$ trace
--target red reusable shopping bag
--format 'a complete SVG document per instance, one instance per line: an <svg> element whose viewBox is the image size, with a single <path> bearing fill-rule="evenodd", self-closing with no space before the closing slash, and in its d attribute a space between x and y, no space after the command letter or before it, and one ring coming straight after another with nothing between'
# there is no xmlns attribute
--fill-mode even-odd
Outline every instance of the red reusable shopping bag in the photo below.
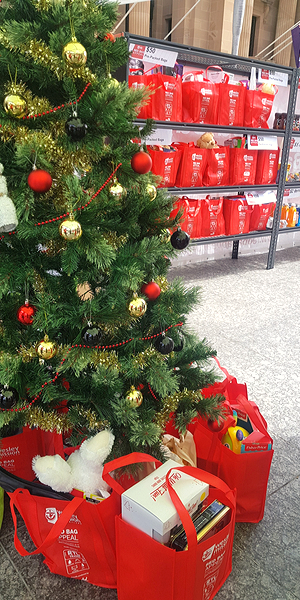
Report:
<svg viewBox="0 0 300 600"><path fill-rule="evenodd" d="M229 182L229 147L223 147L208 149L206 154L207 158L207 166L203 178L203 186L226 186Z"/></svg>
<svg viewBox="0 0 300 600"><path fill-rule="evenodd" d="M201 207L201 200L197 199L191 199L187 197L181 197L176 203L176 212L171 212L170 218L174 218L177 213L179 208L183 208L184 210L183 216L180 223L181 228L187 233L189 234L191 239L201 238L201 228L202 224Z"/></svg>
<svg viewBox="0 0 300 600"><path fill-rule="evenodd" d="M220 442L230 423L227 419L219 431L213 431L208 427L207 422L201 419L195 419L189 427L194 436L197 454L197 463L199 467L205 469L221 478L232 489L236 488L237 494L237 502L236 522L258 522L263 518L268 479L273 453L272 445L273 441L267 431L267 424L255 403L248 400L246 384L238 384L236 378L230 376L226 370L221 368L227 377L223 381L201 391L205 397L218 394L223 394L231 410L240 410L247 414L253 426L259 433L264 442L253 446L252 450L242 454L236 454Z"/></svg>
<svg viewBox="0 0 300 600"><path fill-rule="evenodd" d="M183 223L185 220L189 210L189 202L187 197L183 197L176 200L173 206L173 208L170 214L170 220L173 220L177 215L180 210L182 213L182 215L180 219L180 226L186 231L185 226L184 228ZM174 230L174 232L177 228L177 226ZM170 227L170 231L172 231Z"/></svg>
<svg viewBox="0 0 300 600"><path fill-rule="evenodd" d="M116 533L118 596L119 600L136 600L157 598L167 600L212 600L215 596L231 572L232 566L232 551L235 517L235 492L230 490L224 482L208 473L193 467L183 467L177 466L176 470L180 470L210 485L209 504L216 499L231 508L230 522L223 528L209 538L198 543L195 529L192 520L168 479L172 469L167 473L167 483L170 496L183 524L187 537L188 547L186 551L176 551L158 542L140 530L127 523L119 517L116 518Z"/></svg>
<svg viewBox="0 0 300 600"><path fill-rule="evenodd" d="M251 213L249 231L256 231L265 230L266 228L269 217L272 216L275 206L275 201L270 203L260 204L253 205L253 209Z"/></svg>
<svg viewBox="0 0 300 600"><path fill-rule="evenodd" d="M214 236L225 235L225 223L223 213L223 198L208 198L202 200L202 209L201 207L202 214L202 218L201 237L209 237Z"/></svg>
<svg viewBox="0 0 300 600"><path fill-rule="evenodd" d="M255 181L257 158L257 150L250 150L242 148L230 148L230 178L229 176L230 185L238 185L243 184L254 185Z"/></svg>
<svg viewBox="0 0 300 600"><path fill-rule="evenodd" d="M249 233L250 217L253 208L249 206L244 196L239 197L226 198L223 199L223 211L225 222L225 231L226 235L232 235L244 233Z"/></svg>
<svg viewBox="0 0 300 600"><path fill-rule="evenodd" d="M218 122L219 125L243 126L244 122L244 112L246 91L246 87L242 84L231 84L226 81L218 84L219 86Z"/></svg>
<svg viewBox="0 0 300 600"><path fill-rule="evenodd" d="M162 180L157 187L173 187L175 184L178 169L181 158L181 149L175 147L173 151L163 151L163 149L157 150L147 146L147 149L151 157L152 161L152 166L151 170L153 174L160 176Z"/></svg>
<svg viewBox="0 0 300 600"><path fill-rule="evenodd" d="M202 185L203 174L206 167L206 158L207 150L199 148L192 143L173 143L172 146L180 148L182 153L179 168L177 174L175 185L177 187L201 187Z"/></svg>
<svg viewBox="0 0 300 600"><path fill-rule="evenodd" d="M182 80L180 75L172 76L166 75L159 72L147 75L147 85L151 85L154 90L154 94L151 95L151 99L149 105L149 117L156 120L163 121L171 121L182 122Z"/></svg>
<svg viewBox="0 0 300 600"><path fill-rule="evenodd" d="M256 90L246 90L245 104L244 119L244 127L263 128L268 129L269 127L267 122L270 116L274 100L275 95L270 94L262 92L262 89Z"/></svg>
<svg viewBox="0 0 300 600"><path fill-rule="evenodd" d="M27 489L18 488L13 493L9 493L11 510L15 528L14 544L17 550L22 556L27 556L42 553L45 558L44 562L52 572L67 577L84 580L101 587L116 588L115 521L115 516L120 514L120 494L125 490L116 480L111 496L96 504L90 502L81 497L75 497L70 501L32 495ZM141 453L132 453L104 465L103 478L110 483L111 479L109 471L131 464L149 462L159 467L161 463L149 455ZM19 511L26 525L29 534L36 548L32 553L25 550L18 538L15 508Z"/></svg>
<svg viewBox="0 0 300 600"><path fill-rule="evenodd" d="M142 89L148 85L148 79L146 73L141 75L128 75L128 86L137 89ZM146 105L141 106L139 111L136 118L142 119L146 119L151 117L151 95Z"/></svg>
<svg viewBox="0 0 300 600"><path fill-rule="evenodd" d="M207 80L203 80L203 71L198 72L184 73L182 80L182 112L183 122L190 123L198 123L217 124L218 98L219 89L218 85Z"/></svg>
<svg viewBox="0 0 300 600"><path fill-rule="evenodd" d="M276 183L276 178L277 178L280 149L275 150L258 150L255 184L272 184Z"/></svg>

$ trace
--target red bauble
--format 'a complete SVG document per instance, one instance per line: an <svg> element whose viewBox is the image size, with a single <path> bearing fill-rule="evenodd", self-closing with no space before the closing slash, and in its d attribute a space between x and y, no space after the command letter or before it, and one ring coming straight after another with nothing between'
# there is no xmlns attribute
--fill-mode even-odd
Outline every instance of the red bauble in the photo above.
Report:
<svg viewBox="0 0 300 600"><path fill-rule="evenodd" d="M52 184L52 178L50 174L46 171L41 169L35 169L29 174L27 182L29 186L34 192L39 193L45 193L51 188Z"/></svg>
<svg viewBox="0 0 300 600"><path fill-rule="evenodd" d="M141 289L142 294L146 295L149 300L156 300L160 294L161 292L160 286L153 281L143 285Z"/></svg>
<svg viewBox="0 0 300 600"><path fill-rule="evenodd" d="M36 311L36 308L27 301L25 301L25 304L20 307L17 312L17 317L19 321L23 324L28 325L32 325L33 321L33 318Z"/></svg>
<svg viewBox="0 0 300 600"><path fill-rule="evenodd" d="M149 154L145 152L141 151L139 151L132 157L131 162L131 166L134 171L140 174L145 174L149 172L151 170L152 166L152 160Z"/></svg>

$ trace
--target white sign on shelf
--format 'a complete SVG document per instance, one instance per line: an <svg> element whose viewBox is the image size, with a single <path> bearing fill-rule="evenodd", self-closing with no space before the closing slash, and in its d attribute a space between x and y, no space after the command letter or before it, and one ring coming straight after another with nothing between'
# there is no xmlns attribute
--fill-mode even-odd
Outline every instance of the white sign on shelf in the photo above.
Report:
<svg viewBox="0 0 300 600"><path fill-rule="evenodd" d="M248 149L252 149L261 150L263 149L268 150L277 150L278 148L278 143L277 136L272 136L257 134L259 135L253 134L248 134L247 139L248 137Z"/></svg>
<svg viewBox="0 0 300 600"><path fill-rule="evenodd" d="M266 203L276 202L276 192L272 190L254 190L251 192L245 192L245 197L249 205L263 204Z"/></svg>
<svg viewBox="0 0 300 600"><path fill-rule="evenodd" d="M170 67L174 67L176 61L179 53L152 46L145 46L137 44L130 44L129 50L132 57L151 63Z"/></svg>
<svg viewBox="0 0 300 600"><path fill-rule="evenodd" d="M300 138L293 138L291 139L290 152L300 152Z"/></svg>
<svg viewBox="0 0 300 600"><path fill-rule="evenodd" d="M288 84L288 73L280 72L275 70L263 69L258 69L258 82L260 83L264 83L269 82L278 85L286 87Z"/></svg>
<svg viewBox="0 0 300 600"><path fill-rule="evenodd" d="M154 131L144 140L147 145L157 145L155 144L164 145L171 145L172 141L172 130L170 129L157 129Z"/></svg>

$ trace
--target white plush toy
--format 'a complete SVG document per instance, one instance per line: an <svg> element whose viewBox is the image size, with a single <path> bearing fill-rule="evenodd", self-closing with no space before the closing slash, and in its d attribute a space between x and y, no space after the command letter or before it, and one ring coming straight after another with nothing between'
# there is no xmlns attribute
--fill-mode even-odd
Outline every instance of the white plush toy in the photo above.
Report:
<svg viewBox="0 0 300 600"><path fill-rule="evenodd" d="M3 166L0 162L0 233L11 232L17 227L18 223L15 206L10 198L9 199L6 181L5 177L2 175L3 171Z"/></svg>
<svg viewBox="0 0 300 600"><path fill-rule="evenodd" d="M48 456L35 456L32 461L32 467L40 482L49 486L56 491L61 492L71 492L72 488L82 490L88 497L92 494L99 494L105 498L109 496L109 486L102 480L103 463L113 447L114 439L114 435L108 430L102 430L101 432L83 442L78 450L75 450L66 462L60 455Z"/></svg>

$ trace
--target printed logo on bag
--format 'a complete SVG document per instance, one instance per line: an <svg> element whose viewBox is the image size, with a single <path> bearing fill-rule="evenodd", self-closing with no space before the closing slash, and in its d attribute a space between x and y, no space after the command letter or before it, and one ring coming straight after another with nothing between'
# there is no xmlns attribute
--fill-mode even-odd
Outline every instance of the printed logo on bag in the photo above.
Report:
<svg viewBox="0 0 300 600"><path fill-rule="evenodd" d="M71 545L73 545L77 547L79 547L78 529L74 528L75 529L67 528L63 530L62 530L59 536L58 541L61 542L66 542Z"/></svg>
<svg viewBox="0 0 300 600"><path fill-rule="evenodd" d="M245 155L244 154L243 159L246 163L246 161L250 161L250 162L254 160L254 157L251 155L247 156L249 155Z"/></svg>
<svg viewBox="0 0 300 600"><path fill-rule="evenodd" d="M60 512L62 511L57 511L57 509L55 508L46 508L45 513L45 517L48 522L52 524L56 523L58 519L59 513Z"/></svg>
<svg viewBox="0 0 300 600"><path fill-rule="evenodd" d="M210 600L212 594L216 585L217 581L217 575L213 575L213 576L207 578L204 583L203 596L203 600Z"/></svg>
<svg viewBox="0 0 300 600"><path fill-rule="evenodd" d="M203 160L203 156L201 154L199 155L195 153L193 153L192 156L192 160L194 161L198 160L196 161L201 161Z"/></svg>
<svg viewBox="0 0 300 600"><path fill-rule="evenodd" d="M0 459L7 457L17 456L21 455L20 454L19 446L10 446L6 448L0 449Z"/></svg>
<svg viewBox="0 0 300 600"><path fill-rule="evenodd" d="M213 93L211 89L201 88L200 92L203 96L207 95L205 96L211 96Z"/></svg>
<svg viewBox="0 0 300 600"><path fill-rule="evenodd" d="M64 560L67 574L71 577L77 577L87 572L90 568L88 563L82 553L74 550L64 550L63 553Z"/></svg>
<svg viewBox="0 0 300 600"><path fill-rule="evenodd" d="M235 90L230 90L229 93L229 97L232 98L238 98L239 96L239 92Z"/></svg>
<svg viewBox="0 0 300 600"><path fill-rule="evenodd" d="M262 101L262 105L266 108L271 108L273 104L273 98L272 100L268 98L262 98L261 103Z"/></svg>
<svg viewBox="0 0 300 600"><path fill-rule="evenodd" d="M213 557L213 555L216 555L224 550L228 542L229 537L228 533L227 536L217 544L213 544L211 547L204 551L202 557L202 561L205 562Z"/></svg>

